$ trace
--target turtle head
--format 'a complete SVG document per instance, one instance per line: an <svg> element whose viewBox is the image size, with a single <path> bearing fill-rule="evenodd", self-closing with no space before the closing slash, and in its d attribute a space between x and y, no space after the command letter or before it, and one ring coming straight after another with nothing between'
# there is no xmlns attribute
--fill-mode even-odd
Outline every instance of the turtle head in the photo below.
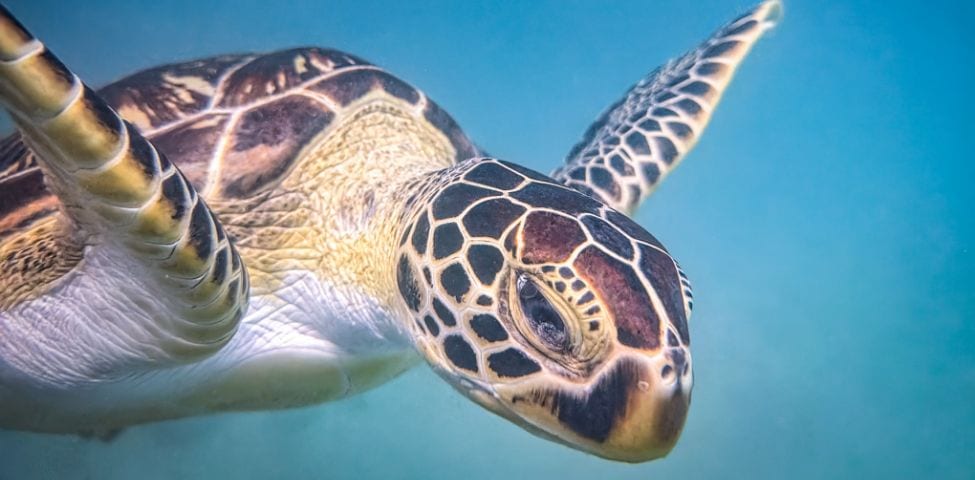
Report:
<svg viewBox="0 0 975 480"><path fill-rule="evenodd" d="M479 404L539 435L609 459L636 462L662 457L672 449L683 426L691 396L692 374L687 323L691 305L689 284L672 258L656 239L633 221L592 198L518 166L491 159L479 159L456 166L416 210L402 238L397 269L398 288L410 311L417 347L442 377Z"/></svg>

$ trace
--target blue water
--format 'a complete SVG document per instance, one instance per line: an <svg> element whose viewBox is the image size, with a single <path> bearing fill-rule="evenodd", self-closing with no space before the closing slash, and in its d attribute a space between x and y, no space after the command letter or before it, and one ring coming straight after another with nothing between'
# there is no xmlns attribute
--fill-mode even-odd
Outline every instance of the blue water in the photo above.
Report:
<svg viewBox="0 0 975 480"><path fill-rule="evenodd" d="M975 84L975 6L960 2L794 2L787 3L784 22L758 45L739 73L697 149L638 214L638 220L661 239L682 263L695 285L694 348L696 383L690 416L680 443L667 459L635 466L612 463L539 439L465 400L423 366L366 395L332 404L289 412L225 415L132 428L111 445L60 437L0 432L0 478L152 479L157 478L643 478L975 478L975 159L971 145ZM452 113L469 134L493 154L546 172L555 167L593 118L637 79L667 58L689 48L749 5L745 0L491 3L457 2L228 2L85 2L84 8L59 1L15 0L7 6L87 81L95 85L158 63L231 51L269 50L302 44L333 46L363 56L420 87Z"/></svg>

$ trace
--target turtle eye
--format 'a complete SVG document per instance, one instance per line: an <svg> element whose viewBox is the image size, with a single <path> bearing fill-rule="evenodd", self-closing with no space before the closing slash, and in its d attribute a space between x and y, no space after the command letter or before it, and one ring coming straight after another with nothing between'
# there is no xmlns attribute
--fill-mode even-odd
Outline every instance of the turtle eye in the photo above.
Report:
<svg viewBox="0 0 975 480"><path fill-rule="evenodd" d="M560 352L568 349L569 338L564 321L559 313L539 291L538 286L525 274L518 276L517 287L521 309L532 331L544 345L552 350Z"/></svg>

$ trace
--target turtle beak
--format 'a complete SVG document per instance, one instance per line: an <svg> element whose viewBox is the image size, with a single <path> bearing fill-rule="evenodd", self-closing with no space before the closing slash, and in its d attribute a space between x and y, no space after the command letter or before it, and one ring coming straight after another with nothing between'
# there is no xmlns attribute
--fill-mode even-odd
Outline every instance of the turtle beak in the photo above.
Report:
<svg viewBox="0 0 975 480"><path fill-rule="evenodd" d="M617 360L615 365L607 369L584 388L570 389L563 384L532 385L528 384L498 385L496 391L513 415L508 415L530 430L575 448L612 460L636 463L663 457L673 448L683 427L689 407L692 377L688 356L682 349L673 348L652 356L630 355Z"/></svg>

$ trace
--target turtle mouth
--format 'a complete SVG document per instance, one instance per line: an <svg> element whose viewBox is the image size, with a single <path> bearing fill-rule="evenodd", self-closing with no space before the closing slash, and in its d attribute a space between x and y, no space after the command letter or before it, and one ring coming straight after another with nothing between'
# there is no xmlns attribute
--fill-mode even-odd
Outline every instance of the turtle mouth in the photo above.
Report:
<svg viewBox="0 0 975 480"><path fill-rule="evenodd" d="M607 459L634 463L648 461L665 456L675 445L684 425L690 402L690 378L667 381L661 373L668 364L673 371L675 362L666 355L645 358L624 356L587 386L567 385L561 382L546 382L542 385L497 385L495 391L508 412L498 413L516 422L535 434Z"/></svg>

